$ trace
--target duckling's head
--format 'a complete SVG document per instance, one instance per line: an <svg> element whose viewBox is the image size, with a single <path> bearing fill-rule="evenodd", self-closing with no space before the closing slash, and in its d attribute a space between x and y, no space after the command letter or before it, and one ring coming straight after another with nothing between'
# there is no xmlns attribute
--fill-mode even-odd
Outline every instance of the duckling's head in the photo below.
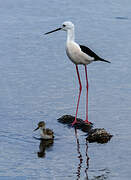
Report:
<svg viewBox="0 0 131 180"><path fill-rule="evenodd" d="M45 123L46 122L42 121L38 123L38 127L33 131L35 131L39 129L45 129Z"/></svg>

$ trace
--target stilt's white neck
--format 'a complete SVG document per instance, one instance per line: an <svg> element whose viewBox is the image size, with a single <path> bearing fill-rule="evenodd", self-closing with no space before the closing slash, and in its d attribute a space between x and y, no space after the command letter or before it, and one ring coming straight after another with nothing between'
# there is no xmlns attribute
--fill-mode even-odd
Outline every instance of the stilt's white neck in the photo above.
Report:
<svg viewBox="0 0 131 180"><path fill-rule="evenodd" d="M76 40L75 39L74 28L67 30L67 42L72 41Z"/></svg>

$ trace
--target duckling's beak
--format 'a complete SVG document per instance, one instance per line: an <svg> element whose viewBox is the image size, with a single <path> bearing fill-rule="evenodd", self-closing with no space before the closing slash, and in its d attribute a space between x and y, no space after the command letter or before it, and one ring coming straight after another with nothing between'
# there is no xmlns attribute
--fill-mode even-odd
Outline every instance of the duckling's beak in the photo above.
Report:
<svg viewBox="0 0 131 180"><path fill-rule="evenodd" d="M38 126L35 130L34 128L34 131L38 130L39 128Z"/></svg>

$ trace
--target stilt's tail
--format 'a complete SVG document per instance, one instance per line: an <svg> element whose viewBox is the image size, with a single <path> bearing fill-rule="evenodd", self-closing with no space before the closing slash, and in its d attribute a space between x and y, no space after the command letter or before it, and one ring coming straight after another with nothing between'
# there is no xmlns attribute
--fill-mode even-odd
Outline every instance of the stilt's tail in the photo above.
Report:
<svg viewBox="0 0 131 180"><path fill-rule="evenodd" d="M108 63L112 63L110 61L100 58L99 61L107 62Z"/></svg>

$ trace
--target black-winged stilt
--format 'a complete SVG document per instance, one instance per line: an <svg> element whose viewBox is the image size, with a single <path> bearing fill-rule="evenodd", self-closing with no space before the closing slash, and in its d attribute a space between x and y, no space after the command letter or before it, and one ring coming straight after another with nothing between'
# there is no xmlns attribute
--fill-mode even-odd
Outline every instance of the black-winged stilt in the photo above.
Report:
<svg viewBox="0 0 131 180"><path fill-rule="evenodd" d="M81 64L85 66L86 85L87 92L86 99L86 118L85 122L87 123L91 123L88 120L88 85L87 68L86 64L87 65L94 61L101 61L105 62L110 63L109 61L105 60L97 55L91 50L87 47L82 45L78 45L75 41L74 26L73 22L67 21L63 23L61 27L49 32L45 33L45 35L48 34L52 33L56 31L62 30L67 31L67 35L66 50L67 55L72 62L76 65L76 70L78 78L79 84L79 93L77 105L75 119L73 123L72 124L73 126L76 122L77 124L77 116L79 104L81 92L82 90L82 86L78 69L78 65Z"/></svg>

